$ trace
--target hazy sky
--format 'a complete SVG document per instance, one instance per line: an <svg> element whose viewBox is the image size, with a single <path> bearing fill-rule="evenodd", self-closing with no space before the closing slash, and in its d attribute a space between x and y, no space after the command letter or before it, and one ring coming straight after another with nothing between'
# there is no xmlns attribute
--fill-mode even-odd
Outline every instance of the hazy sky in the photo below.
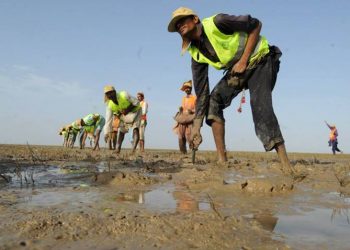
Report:
<svg viewBox="0 0 350 250"><path fill-rule="evenodd" d="M146 147L177 149L177 136L171 131L175 122L172 118L181 102L182 93L179 89L182 82L191 78L190 55L180 56L181 40L179 34L166 32L172 11L181 6L191 7L202 18L218 13L238 14L249 14L263 22L261 34L267 37L268 41L282 50L281 67L273 94L275 110L289 151L298 152L331 152L327 145L329 129L324 125L324 120L337 125L339 133L339 147L346 152L350 151L349 81L348 72L350 53L350 1L324 0L245 1L223 0L182 1L178 0L121 1L73 0L48 1L0 0L0 111L1 116L0 131L0 143L24 144L22 143L60 145L63 139L58 136L58 128L92 112L104 114L103 85L113 84L117 90L125 90L134 95L139 91L143 91L149 104L149 121L146 133ZM227 122L226 137L228 150L255 151L264 151L262 144L255 135L248 95L248 101L241 114L237 113L239 98L235 99L225 113ZM210 127L203 127L204 141L200 149L215 149ZM222 72L210 69L210 88L215 85L222 76Z"/></svg>

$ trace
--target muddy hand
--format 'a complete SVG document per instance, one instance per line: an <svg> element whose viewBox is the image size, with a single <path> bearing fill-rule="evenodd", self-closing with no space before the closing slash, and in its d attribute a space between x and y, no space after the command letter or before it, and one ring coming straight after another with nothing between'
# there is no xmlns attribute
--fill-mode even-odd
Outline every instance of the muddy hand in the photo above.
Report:
<svg viewBox="0 0 350 250"><path fill-rule="evenodd" d="M243 61L244 60L240 60L232 67L231 74L233 75L237 73L239 73L239 74L244 72L246 70L247 66L247 62Z"/></svg>
<svg viewBox="0 0 350 250"><path fill-rule="evenodd" d="M193 127L192 125L190 140L193 146L193 149L196 150L197 150L202 141L202 137L200 131L202 124L202 122L203 120L199 118L195 118L193 121Z"/></svg>
<svg viewBox="0 0 350 250"><path fill-rule="evenodd" d="M191 140L193 145L193 149L196 150L197 150L202 141L202 137L200 133L200 129L193 129L191 134L191 138L190 138Z"/></svg>
<svg viewBox="0 0 350 250"><path fill-rule="evenodd" d="M197 150L199 146L202 142L202 137L200 133L198 133L194 138L193 142L193 146L194 150Z"/></svg>

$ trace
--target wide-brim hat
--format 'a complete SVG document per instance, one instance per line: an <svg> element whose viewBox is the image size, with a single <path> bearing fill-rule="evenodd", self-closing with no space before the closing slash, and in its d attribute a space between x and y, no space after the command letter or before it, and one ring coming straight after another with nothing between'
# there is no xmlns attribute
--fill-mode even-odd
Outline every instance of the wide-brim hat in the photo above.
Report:
<svg viewBox="0 0 350 250"><path fill-rule="evenodd" d="M197 14L192 10L188 8L184 7L181 7L177 9L172 13L172 18L169 23L168 26L168 31L171 32L177 32L176 25L177 22L184 17L189 16L197 16Z"/></svg>
<svg viewBox="0 0 350 250"><path fill-rule="evenodd" d="M106 85L104 88L104 93L110 92L111 91L115 91L115 88L111 85Z"/></svg>
<svg viewBox="0 0 350 250"><path fill-rule="evenodd" d="M192 90L192 80L191 80L184 82L181 88L180 89L181 91L185 91L186 88L191 88Z"/></svg>

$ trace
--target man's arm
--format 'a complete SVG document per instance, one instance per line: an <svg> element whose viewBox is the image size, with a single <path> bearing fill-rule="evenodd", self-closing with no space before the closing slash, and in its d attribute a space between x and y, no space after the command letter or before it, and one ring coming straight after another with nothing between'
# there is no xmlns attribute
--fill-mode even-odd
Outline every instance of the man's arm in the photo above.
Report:
<svg viewBox="0 0 350 250"><path fill-rule="evenodd" d="M193 96L194 100L194 103L192 111L191 109L192 113L194 113L196 112L196 108L197 98L196 96Z"/></svg>
<svg viewBox="0 0 350 250"><path fill-rule="evenodd" d="M125 115L126 115L131 111L132 111L133 108L139 105L139 101L135 98L131 96L128 93L127 98L130 103L131 104L127 107L128 108L124 110L121 112Z"/></svg>
<svg viewBox="0 0 350 250"><path fill-rule="evenodd" d="M113 132L113 126L112 128L113 118L113 113L111 109L107 106L106 107L106 122L104 128L104 134L107 135L112 132Z"/></svg>
<svg viewBox="0 0 350 250"><path fill-rule="evenodd" d="M202 122L206 114L209 104L209 87L208 68L208 64L204 64L200 63L197 62L192 59L192 72L194 88L197 97L196 106L196 115L195 119L200 119Z"/></svg>
<svg viewBox="0 0 350 250"><path fill-rule="evenodd" d="M95 144L93 150L97 150L95 149L99 150L100 148L99 147L99 143L100 135L101 131L99 130L96 131L95 140Z"/></svg>
<svg viewBox="0 0 350 250"><path fill-rule="evenodd" d="M87 132L85 130L84 133L82 136L83 136L81 141L80 142L80 149L84 149L85 148L85 144L87 136Z"/></svg>
<svg viewBox="0 0 350 250"><path fill-rule="evenodd" d="M243 73L248 65L250 56L254 50L256 45L259 38L260 32L262 25L258 19L254 18L249 15L241 15L239 16L223 14L218 14L214 19L215 24L222 33L229 35L235 32L244 32L248 34L247 42L244 50L242 55L240 59L234 66L231 73L237 72L235 73Z"/></svg>
<svg viewBox="0 0 350 250"><path fill-rule="evenodd" d="M196 113L194 121L193 119L193 124L191 133L191 137L190 139L193 144L193 151L197 150L202 141L202 137L200 132L204 118L208 110L209 104L209 87L208 68L208 64L201 64L197 62L192 59L192 70L193 80L196 96L197 94Z"/></svg>
<svg viewBox="0 0 350 250"><path fill-rule="evenodd" d="M249 60L250 56L254 50L259 38L260 33L262 25L260 21L259 21L258 25L252 32L248 34L247 42L243 53L241 57L238 62L234 65L231 71L231 73L243 73L248 65Z"/></svg>
<svg viewBox="0 0 350 250"><path fill-rule="evenodd" d="M145 101L144 100L142 107L142 115L146 115L148 111L148 103Z"/></svg>

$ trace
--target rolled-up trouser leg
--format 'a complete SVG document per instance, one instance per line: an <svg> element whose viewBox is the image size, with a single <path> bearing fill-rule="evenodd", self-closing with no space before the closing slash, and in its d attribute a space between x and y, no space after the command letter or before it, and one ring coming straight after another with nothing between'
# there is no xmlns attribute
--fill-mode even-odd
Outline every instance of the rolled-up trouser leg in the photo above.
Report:
<svg viewBox="0 0 350 250"><path fill-rule="evenodd" d="M213 121L216 121L221 123L225 123L224 115L223 110L228 107L229 107L233 99L242 91L241 89L237 89L233 87L228 85L227 80L227 75L225 75L218 83L211 92L210 97L206 123L210 126Z"/></svg>
<svg viewBox="0 0 350 250"><path fill-rule="evenodd" d="M250 99L252 112L256 135L260 139L264 146L266 151L274 149L277 144L284 142L277 118L274 112L272 102L272 92L276 79L278 71L279 61L274 61L272 56L268 56L263 64L259 64L248 81L248 86L250 93Z"/></svg>

